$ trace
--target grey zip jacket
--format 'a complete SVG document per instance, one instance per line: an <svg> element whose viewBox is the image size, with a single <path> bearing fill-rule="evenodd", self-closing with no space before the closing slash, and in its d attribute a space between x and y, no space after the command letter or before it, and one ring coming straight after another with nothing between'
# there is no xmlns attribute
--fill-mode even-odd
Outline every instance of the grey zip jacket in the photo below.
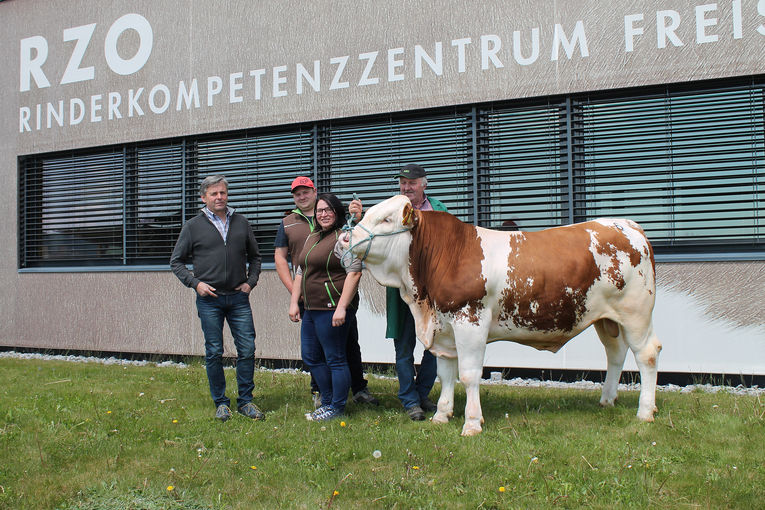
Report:
<svg viewBox="0 0 765 510"><path fill-rule="evenodd" d="M195 289L201 280L216 289L216 294L232 294L236 292L235 288L245 282L254 288L258 281L261 270L261 258L256 240L248 220L242 215L235 212L231 215L226 243L217 229L202 211L184 225L174 248L170 261L170 265L174 273L185 286ZM186 267L187 262L193 264L193 272Z"/></svg>

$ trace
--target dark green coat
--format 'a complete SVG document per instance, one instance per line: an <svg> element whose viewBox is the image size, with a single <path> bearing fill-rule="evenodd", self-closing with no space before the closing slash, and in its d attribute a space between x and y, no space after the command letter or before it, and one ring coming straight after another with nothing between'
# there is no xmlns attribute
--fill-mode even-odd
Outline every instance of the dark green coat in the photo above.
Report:
<svg viewBox="0 0 765 510"><path fill-rule="evenodd" d="M391 338L396 339L400 337L403 326L406 316L410 311L408 305L401 299L399 289L388 287L386 289L386 315L387 319L386 338ZM434 211L439 211L448 212L446 206L441 202L435 198L427 197Z"/></svg>

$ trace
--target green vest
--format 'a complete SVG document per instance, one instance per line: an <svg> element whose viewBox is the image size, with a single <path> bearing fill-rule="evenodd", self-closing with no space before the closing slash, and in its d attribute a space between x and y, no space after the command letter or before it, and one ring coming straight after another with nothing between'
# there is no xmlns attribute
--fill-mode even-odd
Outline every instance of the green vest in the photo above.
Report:
<svg viewBox="0 0 765 510"><path fill-rule="evenodd" d="M386 315L387 321L386 334L386 338L398 339L400 337L404 322L407 314L411 313L407 304L401 298L399 288L386 287ZM446 206L441 202L435 198L427 197L434 211L439 211L448 212Z"/></svg>

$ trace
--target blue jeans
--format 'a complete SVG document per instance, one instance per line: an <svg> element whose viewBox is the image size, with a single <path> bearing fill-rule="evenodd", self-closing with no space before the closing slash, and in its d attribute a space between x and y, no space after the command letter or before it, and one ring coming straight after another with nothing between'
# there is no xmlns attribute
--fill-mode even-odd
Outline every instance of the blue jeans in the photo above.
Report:
<svg viewBox="0 0 765 510"><path fill-rule="evenodd" d="M237 408L252 401L252 394L254 387L253 377L254 373L255 332L248 294L241 292L228 295L219 294L217 297L197 295L196 303L205 340L205 364L212 398L216 406L223 405L230 406L230 399L225 395L226 383L222 362L223 352L223 327L224 319L228 322L234 341L237 352L236 373L238 388Z"/></svg>
<svg viewBox="0 0 765 510"><path fill-rule="evenodd" d="M355 314L346 316L349 325L346 349L346 357L350 372L351 382L351 393L354 394L367 388L368 384L364 377L362 360L359 342L359 336L357 322ZM310 385L312 392L320 392L318 385L312 376ZM304 310L301 303L301 317L303 316Z"/></svg>
<svg viewBox="0 0 765 510"><path fill-rule="evenodd" d="M334 310L305 310L302 317L301 336L301 352L303 362L309 369L319 388L323 405L331 404L335 408L343 412L346 403L351 383L351 378L346 355L346 346L350 324L355 320L355 311L348 309L346 316L346 322L341 326L333 327L331 323Z"/></svg>
<svg viewBox="0 0 765 510"><path fill-rule="evenodd" d="M401 332L401 337L394 339L396 362L396 370L399 382L399 391L398 396L405 409L417 405L428 396L434 384L437 373L437 361L435 356L426 350L423 355L419 371L416 373L414 363L414 352L416 341L416 337L414 319L410 312L406 309L406 315Z"/></svg>

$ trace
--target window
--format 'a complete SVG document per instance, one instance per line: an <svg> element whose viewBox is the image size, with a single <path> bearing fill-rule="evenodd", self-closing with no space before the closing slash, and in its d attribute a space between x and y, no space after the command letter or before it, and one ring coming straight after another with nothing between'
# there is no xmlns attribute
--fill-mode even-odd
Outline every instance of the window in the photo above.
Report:
<svg viewBox="0 0 765 510"><path fill-rule="evenodd" d="M201 209L198 188L203 176L224 173L230 182L230 205L250 219L265 262L273 261L273 240L282 216L294 207L288 185L298 174L311 176L321 191L335 192L346 204L356 192L370 206L397 192L396 171L405 164L416 161L428 169L428 193L444 202L459 219L490 228L533 230L606 216L628 217L642 224L658 253L677 258L765 258L765 169L765 101L762 82L754 78L708 84L691 84L533 100L462 106L226 133L19 158L19 263L21 269L108 266L112 268L165 268L182 225Z"/></svg>
<svg viewBox="0 0 765 510"><path fill-rule="evenodd" d="M578 107L575 135L576 189L579 193L574 202L575 217L587 218L603 216L629 217L640 223L659 252L674 250L683 252L747 250L762 249L764 209L765 149L762 87L743 87L724 90L669 92L639 97L584 100Z"/></svg>
<svg viewBox="0 0 765 510"><path fill-rule="evenodd" d="M124 150L110 150L26 160L20 190L19 218L21 222L20 235L21 262L23 267L39 265L57 266L74 264L83 265L121 264L123 260L124 193L123 174Z"/></svg>
<svg viewBox="0 0 765 510"><path fill-rule="evenodd" d="M471 221L472 174L470 170L469 119L465 114L448 113L441 115L393 116L372 122L331 125L327 131L317 185L320 190L331 190L346 204L356 192L365 204L374 204L397 193L399 189L395 176L397 171L406 164L416 162L426 168L428 173L428 183L427 192L446 204L451 213L466 221Z"/></svg>
<svg viewBox="0 0 765 510"><path fill-rule="evenodd" d="M229 205L248 218L258 241L261 255L266 260L273 261L273 244L281 219L294 208L289 186L292 180L299 175L310 175L313 167L314 137L312 130L298 130L279 133L243 133L234 137L220 137L198 140L193 165L196 177L193 189L186 195L192 204L190 213L195 215L202 206L198 194L199 184L206 175L225 174L229 183Z"/></svg>
<svg viewBox="0 0 765 510"><path fill-rule="evenodd" d="M568 223L568 175L565 148L565 109L560 104L548 104L532 107L492 108L481 115L478 127L480 146L478 188L478 224L487 228L512 230L519 229L532 231Z"/></svg>

